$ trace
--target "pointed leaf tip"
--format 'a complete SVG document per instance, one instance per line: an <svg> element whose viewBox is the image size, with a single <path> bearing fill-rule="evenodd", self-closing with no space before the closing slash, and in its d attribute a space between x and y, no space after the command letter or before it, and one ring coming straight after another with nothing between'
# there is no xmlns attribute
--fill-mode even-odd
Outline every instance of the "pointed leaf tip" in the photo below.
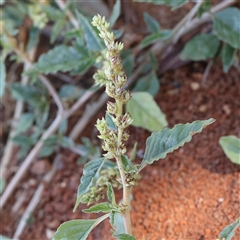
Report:
<svg viewBox="0 0 240 240"><path fill-rule="evenodd" d="M139 171L143 169L147 164L152 164L154 161L165 158L168 153L172 152L182 146L187 142L189 142L194 134L202 131L202 129L211 124L215 121L212 117L211 119L203 121L197 120L192 123L182 124L175 125L173 129L166 128L158 132L153 132L147 140L146 145L146 149L143 160L139 168Z"/></svg>

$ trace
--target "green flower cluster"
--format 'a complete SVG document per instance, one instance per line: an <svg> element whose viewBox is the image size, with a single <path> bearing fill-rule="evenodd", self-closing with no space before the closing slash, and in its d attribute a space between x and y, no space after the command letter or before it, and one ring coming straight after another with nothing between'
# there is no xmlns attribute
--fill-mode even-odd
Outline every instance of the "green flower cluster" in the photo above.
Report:
<svg viewBox="0 0 240 240"><path fill-rule="evenodd" d="M102 16L98 15L93 18L92 25L97 27L99 31L99 35L104 41L107 48L106 56L106 60L104 61L103 66L94 76L96 82L101 85L106 85L106 93L111 97L115 99L115 103L111 102L107 102L107 110L109 114L111 114L112 119L118 130L109 129L105 119L98 120L96 126L100 133L99 138L103 140L103 145L102 143L103 150L107 152L105 155L110 159L113 158L118 158L125 154L126 150L124 142L128 140L129 136L125 129L132 123L132 119L129 113L123 114L123 105L127 103L130 99L131 95L129 91L123 88L126 83L127 79L125 72L123 71L122 62L120 56L120 51L124 48L122 43L115 42L115 37L113 33L109 32L109 28L110 24L105 21L105 17L100 17Z"/></svg>
<svg viewBox="0 0 240 240"><path fill-rule="evenodd" d="M93 203L95 201L97 201L105 197L106 196L107 188L107 184L109 183L115 188L119 189L123 186L121 184L119 171L117 167L113 168L108 168L101 171L100 176L97 181L95 185L92 187L90 189L83 197L81 200L81 202L86 204L89 205Z"/></svg>

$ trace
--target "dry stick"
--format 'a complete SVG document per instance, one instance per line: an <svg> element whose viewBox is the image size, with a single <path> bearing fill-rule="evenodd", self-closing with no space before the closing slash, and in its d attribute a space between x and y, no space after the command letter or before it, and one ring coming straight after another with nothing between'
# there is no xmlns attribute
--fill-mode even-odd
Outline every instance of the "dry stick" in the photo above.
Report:
<svg viewBox="0 0 240 240"><path fill-rule="evenodd" d="M174 44L178 41L179 37L180 36L181 36L184 30L184 28L186 28L190 23L191 25L191 21L204 1L205 0L202 0L196 3L196 4L186 16L186 19L185 17L183 22L182 20L182 25L178 25L182 28L179 29L178 34L174 37L173 42Z"/></svg>
<svg viewBox="0 0 240 240"><path fill-rule="evenodd" d="M208 64L204 72L202 79L202 85L204 85L205 84L209 73L212 66L214 62L215 61L211 60L208 62Z"/></svg>
<svg viewBox="0 0 240 240"><path fill-rule="evenodd" d="M65 111L61 111L62 108L59 110L56 117L52 123L49 127L44 133L38 142L30 152L17 172L9 183L0 199L0 208L2 208L5 204L11 195L13 191L22 178L32 162L33 162L43 145L45 140L53 134L58 128L62 120L63 120L69 117L89 99L94 93L94 91L90 91L92 92L86 92L69 110ZM51 85L46 78L42 75L42 80L44 79L43 83L46 83L45 80L49 83L46 86L50 93L54 95L55 93L54 99L55 101L58 97L56 92L55 89L50 87ZM60 101L59 99L57 105L60 106Z"/></svg>
<svg viewBox="0 0 240 240"><path fill-rule="evenodd" d="M15 123L18 122L21 115L23 111L24 106L24 102L22 100L18 100L16 104L16 105L13 118L13 123L11 127L7 143L5 149L3 157L1 163L0 169L1 173L1 177L5 178L6 176L6 170L11 158L13 150L14 144L14 143L12 140L16 133L16 127ZM21 83L23 85L27 85L28 83L29 78L26 76L22 76ZM24 70L22 71L27 71L31 66L28 62L25 62L24 65ZM36 51L35 47L29 54L31 59L33 59L35 54L35 49Z"/></svg>
<svg viewBox="0 0 240 240"><path fill-rule="evenodd" d="M169 45L174 41L176 42L181 37L188 32L197 27L203 23L211 19L211 15L209 13L205 13L200 17L202 18L194 18L186 27L186 23L189 15L192 15L191 10L188 15L183 18L180 22L179 24L178 24L174 27L172 36L167 40L164 42L158 42L153 45L150 50L157 55L163 54L161 53L166 50ZM226 0L211 8L210 11L211 13L215 13L237 2L235 1L237 0Z"/></svg>
<svg viewBox="0 0 240 240"><path fill-rule="evenodd" d="M22 233L32 212L33 212L41 199L41 197L44 187L44 183L40 183L38 187L34 194L34 195L31 200L22 217L18 225L14 235L13 238L14 239L18 239ZM44 176L43 181L49 183L53 177L57 169L57 165L58 163L61 159L61 154L58 154L54 160L53 166L49 172Z"/></svg>

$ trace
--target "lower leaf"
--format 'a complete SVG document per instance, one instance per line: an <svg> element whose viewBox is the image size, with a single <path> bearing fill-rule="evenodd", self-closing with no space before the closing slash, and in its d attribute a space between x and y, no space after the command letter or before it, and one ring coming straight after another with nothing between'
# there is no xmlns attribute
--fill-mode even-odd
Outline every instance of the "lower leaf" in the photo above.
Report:
<svg viewBox="0 0 240 240"><path fill-rule="evenodd" d="M53 240L86 240L89 234L97 225L108 217L109 217L109 214L107 214L97 219L85 220L72 220L64 223L60 225L53 237Z"/></svg>

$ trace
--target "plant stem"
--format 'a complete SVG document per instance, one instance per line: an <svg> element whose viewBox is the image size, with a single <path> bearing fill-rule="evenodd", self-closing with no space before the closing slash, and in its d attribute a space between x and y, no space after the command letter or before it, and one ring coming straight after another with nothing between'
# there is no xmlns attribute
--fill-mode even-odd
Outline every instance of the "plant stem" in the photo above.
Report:
<svg viewBox="0 0 240 240"><path fill-rule="evenodd" d="M115 156L118 167L120 173L123 189L123 203L126 208L122 214L124 222L125 229L126 233L132 235L132 228L131 223L130 208L131 210L130 198L131 188L127 186L126 177L125 171L123 167L121 156L120 154L119 154ZM117 99L116 98L117 111L116 115L117 117L121 117L123 113L123 103ZM123 129L120 127L118 127L118 148L121 144L122 140ZM116 152L118 153L118 149Z"/></svg>

